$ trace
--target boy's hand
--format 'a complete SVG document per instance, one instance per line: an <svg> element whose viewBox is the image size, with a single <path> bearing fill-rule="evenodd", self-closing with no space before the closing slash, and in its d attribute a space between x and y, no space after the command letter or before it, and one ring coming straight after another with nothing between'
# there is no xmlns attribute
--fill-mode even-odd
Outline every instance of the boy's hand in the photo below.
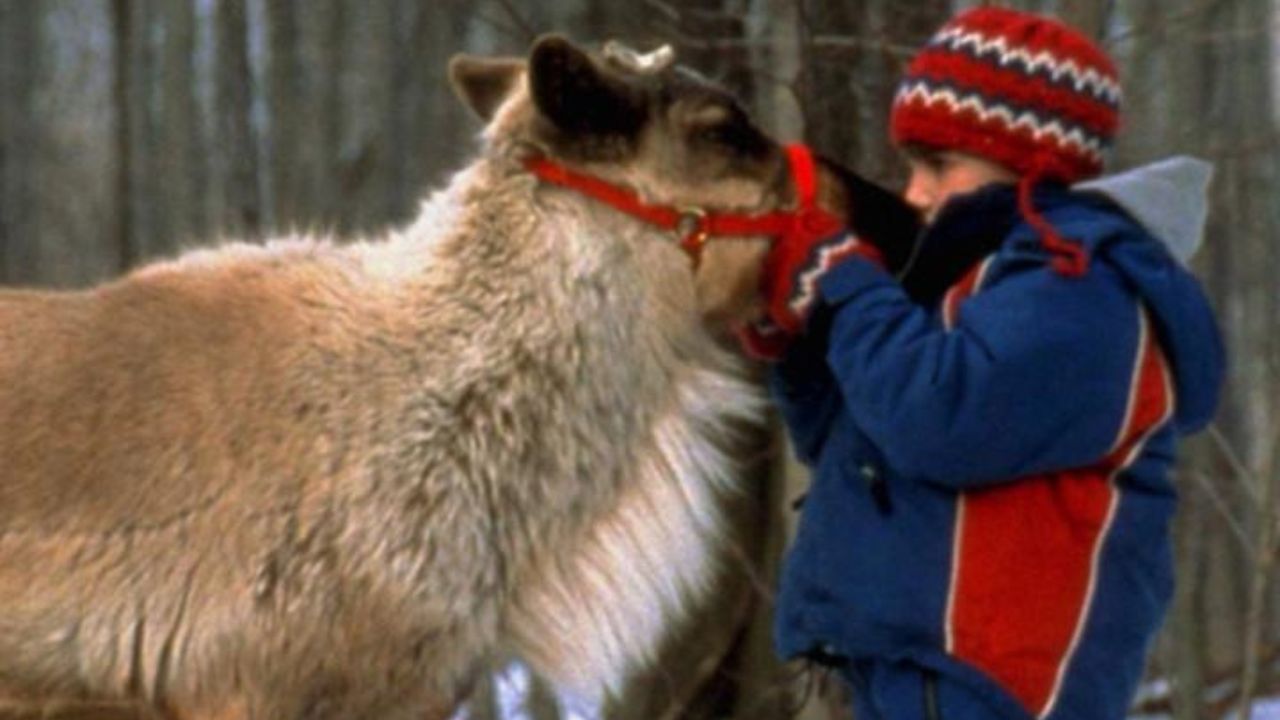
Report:
<svg viewBox="0 0 1280 720"><path fill-rule="evenodd" d="M882 255L875 246L858 238L847 230L832 227L834 232L811 240L788 238L776 243L765 261L762 277L762 291L766 305L766 317L741 328L739 338L747 353L760 359L773 360L781 356L793 336L803 332L817 297L819 281L824 274L839 263L854 257L862 257L883 267Z"/></svg>
<svg viewBox="0 0 1280 720"><path fill-rule="evenodd" d="M780 243L775 245L765 262L762 287L769 317L782 330L795 335L803 330L818 294L818 284L822 276L840 263L854 257L861 257L883 267L884 263L882 253L873 245L860 239L849 231L842 229L835 233L807 243Z"/></svg>

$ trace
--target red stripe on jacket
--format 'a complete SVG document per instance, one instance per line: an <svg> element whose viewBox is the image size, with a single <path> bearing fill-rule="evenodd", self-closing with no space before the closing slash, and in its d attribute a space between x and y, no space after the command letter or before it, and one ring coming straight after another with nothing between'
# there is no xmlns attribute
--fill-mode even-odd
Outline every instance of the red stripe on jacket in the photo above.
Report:
<svg viewBox="0 0 1280 720"><path fill-rule="evenodd" d="M1097 579L1099 558L1121 498L1114 478L1138 457L1146 440L1169 419L1174 405L1168 366L1143 310L1139 309L1140 332L1126 414L1109 454L1094 466L1029 478L960 494L957 504L952 573L945 629L948 652L989 674L1033 715L1042 719L1052 711L1072 656L1087 621ZM953 289L944 300L944 322L953 327L960 303L980 289L986 262Z"/></svg>
<svg viewBox="0 0 1280 720"><path fill-rule="evenodd" d="M963 301L977 292L980 288L986 277L987 272L994 259L994 254L969 270L963 278L948 290L942 301L942 317L944 325L947 329L953 328L958 317L959 307Z"/></svg>

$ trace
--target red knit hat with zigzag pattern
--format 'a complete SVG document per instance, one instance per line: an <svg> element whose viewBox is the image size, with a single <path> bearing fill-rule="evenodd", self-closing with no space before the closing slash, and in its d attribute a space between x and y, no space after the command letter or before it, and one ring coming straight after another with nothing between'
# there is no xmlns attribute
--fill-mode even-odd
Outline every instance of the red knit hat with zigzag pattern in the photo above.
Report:
<svg viewBox="0 0 1280 720"><path fill-rule="evenodd" d="M1023 175L1051 178L1070 183L1101 173L1104 152L1109 146L1118 126L1121 93L1114 64L1100 48L1078 31L1050 18L994 7L979 7L960 14L941 28L911 62L895 98L890 120L892 140L899 145L916 144L963 151L993 160Z"/></svg>

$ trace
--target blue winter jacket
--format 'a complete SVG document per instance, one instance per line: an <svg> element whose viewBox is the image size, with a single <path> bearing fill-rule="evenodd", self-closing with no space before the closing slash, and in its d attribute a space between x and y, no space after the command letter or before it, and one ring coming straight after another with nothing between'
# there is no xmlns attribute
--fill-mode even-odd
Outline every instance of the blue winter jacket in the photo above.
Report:
<svg viewBox="0 0 1280 720"><path fill-rule="evenodd" d="M1223 372L1223 352L1214 317L1196 280L1132 214L1104 196L1054 187L1037 189L1036 206L1063 236L1082 243L1091 260L1085 277L1064 277L1051 268L1040 238L1019 217L1013 188L996 186L952 202L921 240L925 243L966 242L997 232L1004 240L933 308L913 304L893 278L860 258L839 265L820 280L820 300L808 332L775 368L770 380L798 455L814 476L784 569L776 618L776 642L782 654L913 662L964 682L1012 717L1088 720L1122 718L1143 670L1145 652L1170 600L1172 580L1170 523L1177 497L1168 477L1177 437L1205 426L1215 409Z"/></svg>

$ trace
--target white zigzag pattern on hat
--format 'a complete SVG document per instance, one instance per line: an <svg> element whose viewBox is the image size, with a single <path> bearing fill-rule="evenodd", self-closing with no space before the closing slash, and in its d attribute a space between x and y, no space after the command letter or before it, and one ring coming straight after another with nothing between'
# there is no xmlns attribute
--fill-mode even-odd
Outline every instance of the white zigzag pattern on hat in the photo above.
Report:
<svg viewBox="0 0 1280 720"><path fill-rule="evenodd" d="M1077 127L1068 127L1056 120L1041 121L1032 111L1018 111L1006 105L988 102L982 96L975 94L960 94L949 88L932 89L925 80L906 83L899 91L894 104L914 101L929 105L940 103L947 105L953 113L965 109L973 110L983 122L994 118L1001 121L1011 130L1026 128L1030 130L1037 140L1047 136L1052 137L1060 147L1072 147L1101 163L1103 144L1097 137Z"/></svg>
<svg viewBox="0 0 1280 720"><path fill-rule="evenodd" d="M1081 91L1087 88L1094 94L1116 104L1121 100L1121 88L1116 81L1092 68L1082 68L1073 60L1062 60L1047 51L1033 53L1022 47L1012 47L1004 37L989 37L975 31L967 31L962 28L950 28L939 32L934 38L933 43L945 45L958 51L968 47L978 56L996 51L999 55L999 63L1002 67L1017 63L1033 73L1045 68L1056 83L1064 76L1069 76L1076 90Z"/></svg>
<svg viewBox="0 0 1280 720"><path fill-rule="evenodd" d="M788 303L791 310L798 316L804 316L808 308L815 299L817 280L837 262L833 259L840 253L853 250L861 243L853 233L845 233L838 241L819 247L814 263L799 275L791 298Z"/></svg>

